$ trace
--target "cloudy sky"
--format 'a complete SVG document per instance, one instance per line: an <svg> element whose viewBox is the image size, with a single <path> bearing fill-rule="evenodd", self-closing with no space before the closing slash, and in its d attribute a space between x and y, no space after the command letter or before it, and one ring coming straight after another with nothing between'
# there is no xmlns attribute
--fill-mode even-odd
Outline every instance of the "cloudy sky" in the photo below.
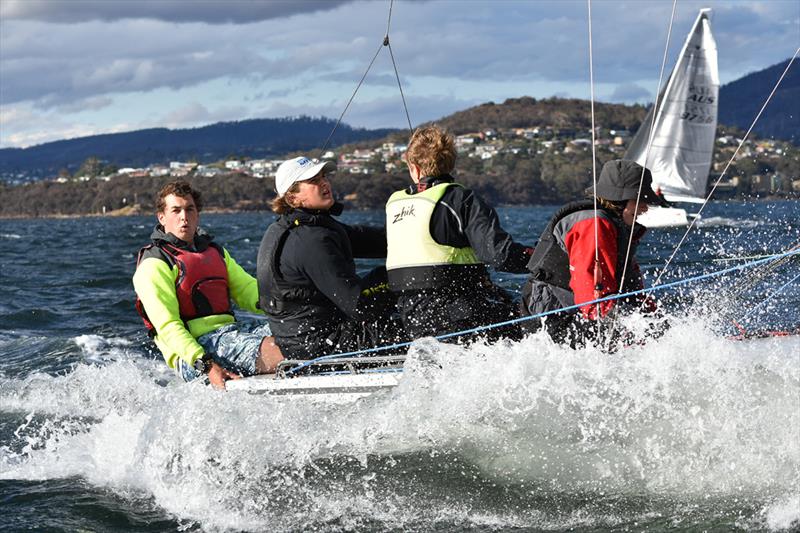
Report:
<svg viewBox="0 0 800 533"><path fill-rule="evenodd" d="M338 117L386 33L389 1L307 0L0 0L0 147L22 147L59 139L153 127L187 128L224 120L301 115ZM396 0L393 6L390 37L413 124L434 119L479 103L521 96L589 96L587 1L583 0L538 1L532 0ZM609 102L650 102L654 96L672 9L672 0L592 1L595 98ZM800 0L678 0L667 68L671 66L701 6L714 9L712 24L719 49L720 76L722 84L790 57L800 44ZM359 127L404 126L406 121L387 48L382 50L344 121Z"/></svg>

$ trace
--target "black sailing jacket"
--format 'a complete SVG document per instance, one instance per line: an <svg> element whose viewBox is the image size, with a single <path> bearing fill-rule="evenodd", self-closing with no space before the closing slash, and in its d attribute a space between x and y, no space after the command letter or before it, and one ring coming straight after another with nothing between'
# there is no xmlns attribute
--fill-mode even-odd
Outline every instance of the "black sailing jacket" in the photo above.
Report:
<svg viewBox="0 0 800 533"><path fill-rule="evenodd" d="M338 203L330 212L296 209L279 217L267 230L259 248L257 268L261 309L267 314L271 330L276 337L296 336L313 331L323 332L350 318L361 318L362 309L358 305L362 290L370 283L357 276L354 257L377 258L386 257L386 229L344 224L330 216L342 212Z"/></svg>

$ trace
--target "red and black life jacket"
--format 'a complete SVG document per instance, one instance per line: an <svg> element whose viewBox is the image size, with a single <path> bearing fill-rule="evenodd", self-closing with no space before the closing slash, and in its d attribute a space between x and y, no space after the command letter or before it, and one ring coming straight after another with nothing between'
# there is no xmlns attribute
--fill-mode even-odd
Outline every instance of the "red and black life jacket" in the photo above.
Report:
<svg viewBox="0 0 800 533"><path fill-rule="evenodd" d="M569 284L571 279L569 257L562 247L562 243L557 242L554 232L556 225L564 218L574 213L594 209L594 202L590 200L581 200L568 203L557 211L551 218L535 247L527 266L532 275L531 278L563 289L571 293L572 289ZM635 254L639 239L635 238L632 243L628 259L628 264L625 268L625 254L619 253L617 257L616 272L621 273L625 271L625 279L619 292L627 292L642 288L641 274L636 266ZM611 211L598 206L598 211L605 212L609 219L617 228L618 251L626 250L628 246L629 231L642 231L642 227L638 225L636 229L626 229L621 219Z"/></svg>
<svg viewBox="0 0 800 533"><path fill-rule="evenodd" d="M170 266L178 265L179 274L175 285L181 319L186 323L191 320L205 316L225 314L233 315L230 302L227 267L224 258L224 250L213 241L204 251L189 251L163 242L142 247L137 258L137 268L146 251L154 247L160 250ZM141 302L137 296L136 307L151 337L156 335L155 329L149 319Z"/></svg>

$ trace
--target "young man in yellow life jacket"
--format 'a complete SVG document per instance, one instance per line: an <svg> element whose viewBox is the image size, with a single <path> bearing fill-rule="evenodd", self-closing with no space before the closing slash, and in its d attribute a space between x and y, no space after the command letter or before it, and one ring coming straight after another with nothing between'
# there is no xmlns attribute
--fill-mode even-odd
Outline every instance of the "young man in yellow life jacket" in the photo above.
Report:
<svg viewBox="0 0 800 533"><path fill-rule="evenodd" d="M133 282L137 297L136 307L148 331L167 362L186 382L205 375L215 388L224 388L226 381L248 375L272 372L283 357L270 336L269 328L265 325L247 331L236 322L231 306L231 298L242 309L257 312L258 292L256 280L239 266L223 247L213 242L213 237L199 227L199 213L202 208L201 194L184 181L174 181L160 189L157 200L157 224L151 235L151 243L140 250Z"/></svg>
<svg viewBox="0 0 800 533"><path fill-rule="evenodd" d="M388 251L386 265L390 289L398 293L398 308L407 332L412 338L450 333L507 320L515 316L515 308L508 294L490 280L487 265L505 272L524 273L533 249L517 243L501 226L496 212L473 191L456 183L452 175L457 155L453 137L434 125L416 130L409 141L406 159L413 184L409 188L393 193L386 206L386 222ZM519 328L508 327L484 332L489 339L520 336Z"/></svg>

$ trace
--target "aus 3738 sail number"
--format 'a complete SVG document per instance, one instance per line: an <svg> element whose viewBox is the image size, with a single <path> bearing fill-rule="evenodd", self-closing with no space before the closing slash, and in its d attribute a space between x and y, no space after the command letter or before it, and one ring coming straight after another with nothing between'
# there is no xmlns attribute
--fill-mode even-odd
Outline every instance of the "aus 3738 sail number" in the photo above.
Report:
<svg viewBox="0 0 800 533"><path fill-rule="evenodd" d="M709 124L713 122L713 116L704 115L693 113L687 111L681 114L680 119L686 120L697 123L704 124Z"/></svg>

